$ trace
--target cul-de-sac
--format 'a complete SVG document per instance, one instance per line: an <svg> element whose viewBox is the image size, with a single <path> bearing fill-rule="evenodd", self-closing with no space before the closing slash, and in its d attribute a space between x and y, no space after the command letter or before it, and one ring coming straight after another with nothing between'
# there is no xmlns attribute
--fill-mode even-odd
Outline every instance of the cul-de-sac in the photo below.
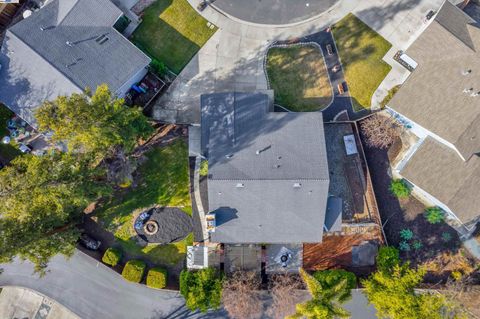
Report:
<svg viewBox="0 0 480 319"><path fill-rule="evenodd" d="M343 319L479 319L480 309L480 0L0 0L0 319Z"/></svg>

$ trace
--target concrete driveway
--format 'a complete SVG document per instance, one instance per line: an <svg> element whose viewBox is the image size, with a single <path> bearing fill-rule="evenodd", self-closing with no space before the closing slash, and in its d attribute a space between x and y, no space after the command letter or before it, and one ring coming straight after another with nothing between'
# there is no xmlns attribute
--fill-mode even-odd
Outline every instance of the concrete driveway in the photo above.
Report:
<svg viewBox="0 0 480 319"><path fill-rule="evenodd" d="M322 14L302 23L281 26L261 25L230 18L210 6L201 13L206 19L220 28L194 57L163 96L153 105L153 117L158 120L176 123L191 124L200 122L200 94L230 91L251 91L268 89L263 68L263 62L268 45L273 42L294 38L300 38L320 31L352 12L392 43L394 50L407 48L425 28L424 17L430 9L438 9L444 0L340 0L333 7ZM399 80L403 81L404 76L395 74L391 76L382 87L382 93L376 96L376 100L381 100L386 91ZM188 0L195 9L201 0Z"/></svg>

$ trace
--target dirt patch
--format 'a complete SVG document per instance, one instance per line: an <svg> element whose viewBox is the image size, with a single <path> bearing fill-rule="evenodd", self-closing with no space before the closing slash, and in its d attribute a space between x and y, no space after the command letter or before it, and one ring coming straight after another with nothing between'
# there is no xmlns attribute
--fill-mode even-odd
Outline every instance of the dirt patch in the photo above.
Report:
<svg viewBox="0 0 480 319"><path fill-rule="evenodd" d="M471 262L471 258L467 252L461 248L461 242L456 231L446 223L430 224L425 218L423 214L425 207L420 201L413 197L400 201L390 193L389 186L391 182L390 169L390 163L387 150L382 150L374 148L370 148L363 142L367 163L369 168L386 237L389 244L398 248L401 242L407 242L410 249L401 251L401 256L403 260L411 262L413 266L420 265L428 265L430 271L425 280L433 282L446 279L454 268L453 259L458 266L463 263L467 264ZM400 232L405 229L413 231L413 239L405 240L400 237ZM457 259L463 260L460 263Z"/></svg>

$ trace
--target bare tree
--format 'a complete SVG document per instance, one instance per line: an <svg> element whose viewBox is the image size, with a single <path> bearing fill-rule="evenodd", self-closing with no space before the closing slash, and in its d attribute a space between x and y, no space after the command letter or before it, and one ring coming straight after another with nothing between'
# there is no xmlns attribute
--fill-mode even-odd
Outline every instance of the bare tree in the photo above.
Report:
<svg viewBox="0 0 480 319"><path fill-rule="evenodd" d="M223 287L222 301L226 310L230 316L235 319L252 319L261 318L263 309L263 303L260 297L260 277L254 272L249 272L237 271L232 274L231 277L226 280Z"/></svg>
<svg viewBox="0 0 480 319"><path fill-rule="evenodd" d="M360 124L362 132L366 138L366 144L371 147L377 147L375 148L385 149L392 145L396 138L400 136L400 128L395 119L390 116L384 115L379 113L375 113L361 121L361 124Z"/></svg>
<svg viewBox="0 0 480 319"><path fill-rule="evenodd" d="M271 287L272 304L268 310L268 315L276 319L284 318L295 313L296 305L299 301L300 297L299 289L302 287L301 283L297 278L287 274L276 275L273 281Z"/></svg>

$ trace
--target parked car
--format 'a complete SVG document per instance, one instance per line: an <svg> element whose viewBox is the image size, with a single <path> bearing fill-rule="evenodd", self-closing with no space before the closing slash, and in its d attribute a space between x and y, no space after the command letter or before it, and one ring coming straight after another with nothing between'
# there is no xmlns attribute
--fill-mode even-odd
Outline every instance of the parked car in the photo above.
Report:
<svg viewBox="0 0 480 319"><path fill-rule="evenodd" d="M101 244L102 243L98 240L93 239L93 238L88 235L84 233L85 234L81 234L79 241L85 247L91 250L98 250Z"/></svg>
<svg viewBox="0 0 480 319"><path fill-rule="evenodd" d="M426 17L427 22L429 20L434 16L436 12L434 10L430 10L427 14Z"/></svg>
<svg viewBox="0 0 480 319"><path fill-rule="evenodd" d="M344 86L343 82L341 82L337 85L338 93L339 94L343 94L345 92L344 87Z"/></svg>
<svg viewBox="0 0 480 319"><path fill-rule="evenodd" d="M326 47L327 52L329 56L333 55L333 49L331 44L327 44Z"/></svg>

